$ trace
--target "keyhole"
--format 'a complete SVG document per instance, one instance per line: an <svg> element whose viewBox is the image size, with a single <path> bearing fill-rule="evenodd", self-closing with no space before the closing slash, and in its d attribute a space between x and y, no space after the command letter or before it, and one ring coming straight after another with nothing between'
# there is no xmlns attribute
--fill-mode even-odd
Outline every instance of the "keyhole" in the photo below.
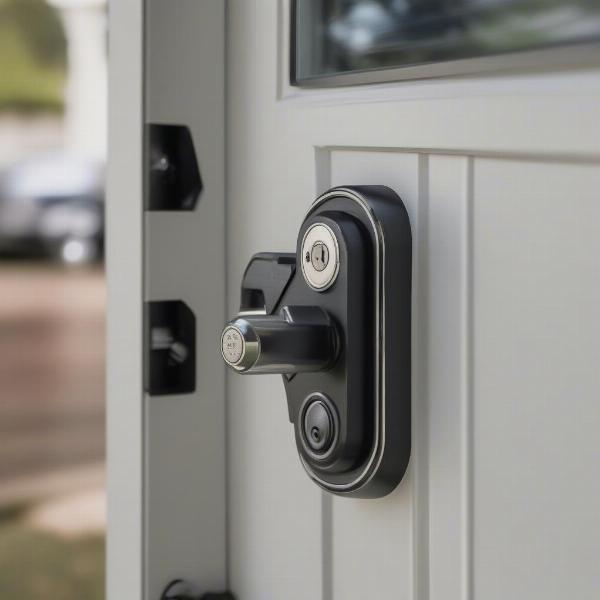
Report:
<svg viewBox="0 0 600 600"><path fill-rule="evenodd" d="M319 442L321 437L320 430L318 427L313 427L311 430L311 436L313 440L317 443Z"/></svg>
<svg viewBox="0 0 600 600"><path fill-rule="evenodd" d="M326 244L320 241L318 241L313 245L310 258L314 269L319 272L324 270L327 266L329 262L329 250Z"/></svg>

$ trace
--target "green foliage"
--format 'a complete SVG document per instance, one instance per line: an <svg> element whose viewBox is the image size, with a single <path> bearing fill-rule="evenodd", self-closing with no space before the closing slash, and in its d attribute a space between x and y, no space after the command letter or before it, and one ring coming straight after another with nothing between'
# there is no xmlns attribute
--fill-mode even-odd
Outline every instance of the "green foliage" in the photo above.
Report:
<svg viewBox="0 0 600 600"><path fill-rule="evenodd" d="M65 78L66 56L66 43L63 29L57 14L44 0L0 0L0 110L34 111L45 110L61 111L63 104L63 90Z"/></svg>
<svg viewBox="0 0 600 600"><path fill-rule="evenodd" d="M32 528L19 522L6 522L0 523L0 598L23 598L29 600L104 600L104 540L99 536L90 536L74 538L64 538Z"/></svg>
<svg viewBox="0 0 600 600"><path fill-rule="evenodd" d="M41 64L64 67L66 66L66 40L60 19L55 10L42 0L4 0L0 6L0 13L5 12L13 21L16 27L27 42L33 57Z"/></svg>

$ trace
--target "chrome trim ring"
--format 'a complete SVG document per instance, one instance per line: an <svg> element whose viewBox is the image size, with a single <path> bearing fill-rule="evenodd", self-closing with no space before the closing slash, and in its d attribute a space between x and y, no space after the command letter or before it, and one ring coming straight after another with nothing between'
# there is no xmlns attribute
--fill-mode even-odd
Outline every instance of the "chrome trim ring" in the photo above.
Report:
<svg viewBox="0 0 600 600"><path fill-rule="evenodd" d="M301 248L301 266L303 275L307 285L316 291L321 292L326 290L333 285L338 276L340 264L340 254L338 241L332 229L327 225L323 223L315 223L308 228L303 237ZM319 269L313 263L312 255L319 245L323 246L327 256L326 263Z"/></svg>

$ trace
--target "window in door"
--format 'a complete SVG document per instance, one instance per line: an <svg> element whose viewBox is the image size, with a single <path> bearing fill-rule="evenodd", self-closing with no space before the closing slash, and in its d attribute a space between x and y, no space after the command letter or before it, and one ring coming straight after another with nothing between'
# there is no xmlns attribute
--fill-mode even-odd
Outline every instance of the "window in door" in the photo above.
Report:
<svg viewBox="0 0 600 600"><path fill-rule="evenodd" d="M593 43L600 40L600 0L296 0L293 5L291 79L294 85L315 84L332 77L379 72L377 77L352 78L353 83L403 78L397 68L487 57L540 49ZM446 69L445 74L454 74L465 71L454 63L454 67ZM429 72L421 70L421 77Z"/></svg>

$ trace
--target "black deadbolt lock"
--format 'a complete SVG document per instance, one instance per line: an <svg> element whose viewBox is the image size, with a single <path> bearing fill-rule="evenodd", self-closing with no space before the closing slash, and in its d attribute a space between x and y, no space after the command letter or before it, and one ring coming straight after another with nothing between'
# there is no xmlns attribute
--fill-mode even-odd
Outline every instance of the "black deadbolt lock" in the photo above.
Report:
<svg viewBox="0 0 600 600"><path fill-rule="evenodd" d="M409 460L411 443L411 279L412 247L410 223L404 204L393 191L381 185L332 188L313 203L299 231L296 254L259 253L252 258L243 277L241 305L238 316L225 326L221 338L222 355L228 366L240 373L280 373L283 377L290 419L294 425L297 448L305 470L318 485L334 494L368 498L382 496L392 491L403 477Z"/></svg>

